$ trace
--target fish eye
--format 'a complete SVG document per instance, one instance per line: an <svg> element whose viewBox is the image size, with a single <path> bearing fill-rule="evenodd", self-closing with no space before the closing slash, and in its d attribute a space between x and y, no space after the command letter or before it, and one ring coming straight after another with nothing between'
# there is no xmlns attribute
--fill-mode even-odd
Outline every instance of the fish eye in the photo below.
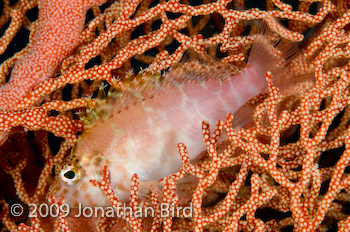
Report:
<svg viewBox="0 0 350 232"><path fill-rule="evenodd" d="M75 165L66 165L61 169L60 173L60 177L62 181L66 184L71 185L76 185L81 179L81 169L79 166Z"/></svg>

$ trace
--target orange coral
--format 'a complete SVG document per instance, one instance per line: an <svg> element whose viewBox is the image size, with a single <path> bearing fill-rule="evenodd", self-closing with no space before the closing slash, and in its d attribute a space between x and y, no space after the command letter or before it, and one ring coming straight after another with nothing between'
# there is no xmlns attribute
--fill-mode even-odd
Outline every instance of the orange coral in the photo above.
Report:
<svg viewBox="0 0 350 232"><path fill-rule="evenodd" d="M125 229L137 231L146 230L170 230L279 231L291 228L295 231L325 231L333 227L340 231L349 231L350 217L345 209L349 201L349 178L348 174L349 151L349 70L350 39L348 30L350 19L349 3L345 1L296 1L293 6L277 0L264 2L262 9L247 7L251 2L204 1L199 5L194 5L185 0L181 1L156 2L131 0L127 1L110 1L99 7L94 6L89 11L91 15L79 37L74 51L65 55L53 74L49 78L38 82L23 96L16 100L0 95L0 101L16 106L11 108L0 106L0 160L2 189L0 197L1 211L0 216L3 226L12 231L60 230L65 231L95 230L102 231ZM204 142L207 148L207 155L193 163L189 162L185 144L179 144L179 154L183 161L183 166L177 173L163 178L164 188L161 196L153 191L150 202L139 202L138 197L138 177L133 176L131 207L145 206L150 203L156 210L155 217L133 218L130 214L123 218L94 218L88 219L69 217L47 218L43 217L27 218L28 214L18 217L10 214L11 208L18 203L23 207L32 204L38 205L44 202L54 165L59 163L84 129L79 117L78 110L93 107L97 102L85 96L93 94L103 80L116 87L122 86L127 71L140 65L150 71L160 71L178 63L185 51L191 48L202 56L222 57L221 62L229 62L240 68L245 66L244 60L256 33L256 25L248 21L265 19L271 29L282 36L295 41L304 40L302 57L291 64L289 71L295 76L314 75L317 83L309 90L297 96L282 95L271 81L271 74L266 74L269 90L268 95L260 95L248 103L256 106L254 114L255 125L237 130L231 127L232 115L228 116L225 122L220 121L211 135L207 123L202 124ZM43 28L26 15L39 4L33 0L20 0L12 6L8 0L3 0L3 14L0 19L0 24L5 31L0 40L0 51L7 58L0 66L2 88L8 85L12 68L36 46L35 34ZM188 174L198 177L198 184L192 183L191 200L193 207L193 218L160 217L160 203L164 202L178 206L189 202L181 202L175 191ZM20 28L30 30L29 40L23 51L8 55ZM108 185L108 171L106 167L104 181L92 180L95 185L105 192L114 205L118 204L117 198ZM230 137L226 145L218 146L218 139L223 131ZM57 149L50 141L53 134L64 139ZM288 27L283 27L275 22L275 17L288 22ZM51 204L64 204L60 199L50 199ZM17 93L19 86L13 85L10 92ZM303 39L302 33L306 34L309 29L312 35ZM38 167L34 160L43 163L42 167ZM69 100L64 96L64 92L69 92ZM268 216L261 212L274 212ZM9 177L14 181L5 182Z"/></svg>

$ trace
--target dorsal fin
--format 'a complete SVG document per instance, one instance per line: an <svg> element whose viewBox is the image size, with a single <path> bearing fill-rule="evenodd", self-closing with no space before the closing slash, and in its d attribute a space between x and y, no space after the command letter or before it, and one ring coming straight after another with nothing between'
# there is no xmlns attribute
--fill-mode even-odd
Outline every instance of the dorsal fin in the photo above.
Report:
<svg viewBox="0 0 350 232"><path fill-rule="evenodd" d="M211 58L206 59L206 62L202 59L193 59L189 61L185 58L181 62L171 67L166 73L157 72L153 73L142 69L136 76L131 71L127 73L123 79L123 85L121 89L115 89L110 87L107 94L105 93L104 86L100 88L98 96L102 97L106 96L105 99L97 99L97 107L87 109L87 114L82 116L85 126L90 127L98 120L104 120L109 118L112 114L120 112L124 109L130 107L139 102L152 97L157 93L165 89L165 88L170 92L172 87L177 87L182 85L186 85L192 82L203 82L210 79L217 79L224 80L231 76L239 71L238 69L231 65L217 61Z"/></svg>
<svg viewBox="0 0 350 232"><path fill-rule="evenodd" d="M218 79L223 81L235 74L240 70L236 67L227 63L220 62L215 60L212 57L210 60L204 61L197 59L183 62L183 61L177 64L170 68L166 75L165 81L174 82L180 84L185 84L189 81L196 81L200 82L205 81L211 79Z"/></svg>

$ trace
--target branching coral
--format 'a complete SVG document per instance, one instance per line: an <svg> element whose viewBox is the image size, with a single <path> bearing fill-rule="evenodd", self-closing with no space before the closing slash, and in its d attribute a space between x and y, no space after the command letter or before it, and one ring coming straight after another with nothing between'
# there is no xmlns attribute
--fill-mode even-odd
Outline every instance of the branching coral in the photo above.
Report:
<svg viewBox="0 0 350 232"><path fill-rule="evenodd" d="M90 230L107 231L125 229L137 231L146 230L162 230L287 231L322 231L331 230L348 231L350 227L349 215L346 209L349 201L349 178L348 174L349 151L349 63L350 39L348 30L350 19L349 3L345 1L296 1L289 4L276 0L263 2L261 9L249 7L250 2L204 1L197 6L186 1L109 1L100 7L94 6L89 10L87 23L78 36L75 48L63 57L46 79L36 79L34 85L10 84L15 65L24 60L39 45L35 34L46 29L26 15L39 4L39 12L45 10L45 4L40 1L21 0L13 5L4 0L0 24L4 32L0 40L0 49L3 61L0 67L2 90L7 89L13 93L19 93L21 87L25 89L25 94L13 99L0 94L0 147L1 185L1 220L4 227L11 231L71 231ZM54 218L41 217L29 218L27 214L19 218L9 214L12 206L18 203L22 206L38 205L46 201L46 193L51 180L53 167L61 161L84 129L78 113L95 106L98 100L86 96L92 95L103 80L117 88L122 88L130 82L125 76L139 77L127 71L134 68L136 72L147 67L147 73L164 70L179 63L185 51L190 48L203 57L211 56L243 69L248 51L254 39L257 27L254 20L265 20L272 30L283 37L303 43L302 58L294 61L288 71L295 76L314 75L316 82L308 91L303 91L297 96L283 95L272 82L270 73L265 74L270 93L259 95L248 103L255 106L253 125L240 129L232 128L231 123L234 116L229 114L225 122L219 122L212 134L207 123L202 124L203 137L208 153L194 163L189 162L185 141L179 141L179 154L183 162L182 168L176 173L161 180L164 185L162 193L153 190L150 202L138 201L138 179L135 175L132 180L130 206L135 208L150 205L157 209L154 217L135 218L127 214L120 218L97 217L87 219L61 216ZM163 202L177 206L193 204L193 217L189 218L171 216L161 217L159 205ZM11 42L18 36L20 28L30 30L30 36L25 48L11 55ZM104 168L105 180L90 180L106 194L116 207L119 201L108 184L108 168ZM190 201L183 201L177 193L181 183L190 176L195 176L198 181L186 189L191 196ZM57 152L51 142L52 134L64 139ZM222 133L226 133L230 139L223 145L217 144ZM50 198L51 204L63 205L63 200ZM61 12L59 4L49 9L54 12ZM275 19L287 22L288 27L281 26Z"/></svg>

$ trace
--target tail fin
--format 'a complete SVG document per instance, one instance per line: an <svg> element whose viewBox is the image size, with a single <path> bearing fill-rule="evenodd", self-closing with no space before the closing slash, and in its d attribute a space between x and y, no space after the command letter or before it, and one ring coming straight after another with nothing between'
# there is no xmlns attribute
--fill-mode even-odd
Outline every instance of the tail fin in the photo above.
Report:
<svg viewBox="0 0 350 232"><path fill-rule="evenodd" d="M264 20L259 26L258 33L253 43L247 64L255 67L259 74L263 76L269 70L273 76L273 83L279 88L282 93L289 94L299 94L301 90L300 88L292 88L290 87L303 82L308 82L313 83L314 79L313 75L295 76L291 70L292 66L291 64L302 58L298 47L296 43L282 37L271 31ZM270 21L275 19L268 18L269 22ZM294 93L289 90L294 89Z"/></svg>

